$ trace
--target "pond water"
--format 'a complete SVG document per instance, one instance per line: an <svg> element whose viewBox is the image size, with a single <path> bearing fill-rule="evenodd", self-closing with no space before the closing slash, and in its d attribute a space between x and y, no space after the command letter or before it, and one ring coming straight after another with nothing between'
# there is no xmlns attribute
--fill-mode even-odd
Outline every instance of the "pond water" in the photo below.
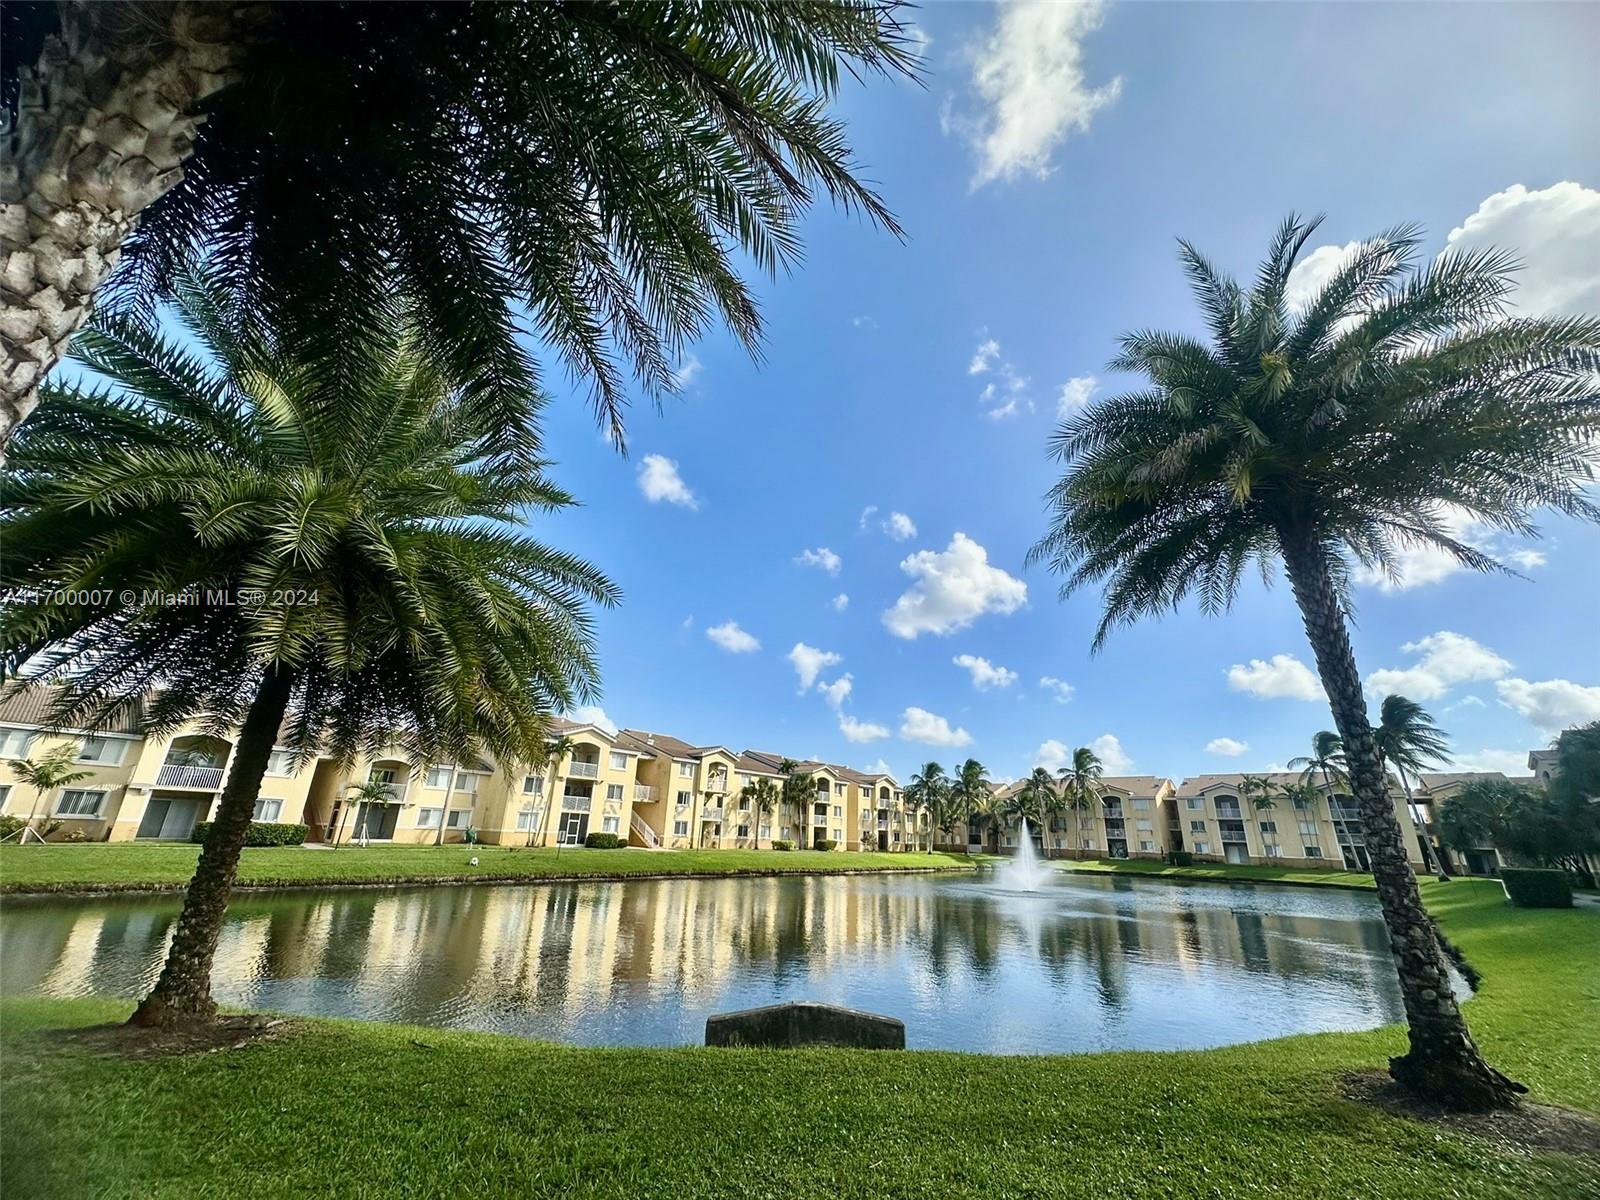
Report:
<svg viewBox="0 0 1600 1200"><path fill-rule="evenodd" d="M1398 987L1375 897L1345 891L1172 883L1107 876L1061 876L1035 893L1009 891L994 876L879 875L310 892L240 897L231 907L216 959L214 994L226 1005L510 1033L581 1044L698 1045L708 1014L794 999L831 1002L902 1018L912 1047L1008 1053L1207 1047L1307 1031L1365 1029L1402 1018ZM139 994L153 982L180 904L167 898L7 902L0 914L0 989L61 996Z"/></svg>

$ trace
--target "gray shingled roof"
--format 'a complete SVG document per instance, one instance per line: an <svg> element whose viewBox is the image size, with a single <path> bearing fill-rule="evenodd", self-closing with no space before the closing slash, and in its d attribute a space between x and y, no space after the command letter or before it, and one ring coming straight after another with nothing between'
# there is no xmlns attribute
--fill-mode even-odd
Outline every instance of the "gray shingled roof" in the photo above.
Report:
<svg viewBox="0 0 1600 1200"><path fill-rule="evenodd" d="M26 685L7 689L0 696L0 723L46 729L53 728L49 718L49 711L58 689L47 685ZM100 732L129 734L141 734L142 705L134 705L131 711L124 711L103 726Z"/></svg>

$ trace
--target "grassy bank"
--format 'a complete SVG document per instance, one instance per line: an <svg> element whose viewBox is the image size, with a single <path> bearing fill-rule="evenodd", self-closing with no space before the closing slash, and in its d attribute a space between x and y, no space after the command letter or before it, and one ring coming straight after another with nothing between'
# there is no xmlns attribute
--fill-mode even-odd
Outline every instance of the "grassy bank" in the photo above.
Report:
<svg viewBox="0 0 1600 1200"><path fill-rule="evenodd" d="M1600 1163L1502 1150L1491 1143L1374 1111L1340 1098L1339 1074L1378 1066L1404 1045L1401 1031L1307 1036L1214 1051L1005 1058L953 1054L580 1049L424 1029L308 1019L282 1041L180 1059L129 1061L52 1047L37 1029L122 1017L125 1003L9 1000L0 1023L11 1102L1 1129L0 1192L51 1199L91 1195L188 1196L787 1197L951 1196L1350 1197L1590 1197L1600 1185ZM1600 913L1507 909L1495 883L1424 884L1429 905L1486 978L1467 1011L1486 1053L1547 1101L1600 1112Z"/></svg>
<svg viewBox="0 0 1600 1200"><path fill-rule="evenodd" d="M1373 875L1360 872L1302 869L1286 867L1222 864L1197 864L1185 867L1170 866L1158 860L1059 860L1052 860L1052 865L1063 870L1124 875L1153 876L1176 879L1250 881L1281 884L1375 889Z"/></svg>
<svg viewBox="0 0 1600 1200"><path fill-rule="evenodd" d="M404 846L342 847L336 850L313 850L302 847L247 848L242 854L238 877L242 886L303 886L395 883L533 881L541 879L838 872L870 870L969 869L972 864L960 855L728 850L652 852L640 849L600 850L451 845L440 847ZM0 845L0 893L177 889L188 884L200 850L194 844L98 844Z"/></svg>

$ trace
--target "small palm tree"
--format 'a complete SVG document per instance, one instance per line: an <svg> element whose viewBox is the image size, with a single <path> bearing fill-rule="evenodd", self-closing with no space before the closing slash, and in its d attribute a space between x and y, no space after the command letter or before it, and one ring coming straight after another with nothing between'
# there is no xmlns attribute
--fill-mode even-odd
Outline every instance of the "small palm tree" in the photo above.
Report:
<svg viewBox="0 0 1600 1200"><path fill-rule="evenodd" d="M354 809L358 814L357 823L352 835L353 840L365 845L368 821L373 808L383 806L393 802L393 795L388 784L370 777L360 785L351 785L345 805L345 814ZM441 811L441 828L445 819ZM337 847L338 837L336 832L335 843ZM342 816L340 824L344 825Z"/></svg>
<svg viewBox="0 0 1600 1200"><path fill-rule="evenodd" d="M1100 781L1103 774L1103 766L1097 755L1089 747L1079 747L1074 750L1070 764L1058 771L1058 777L1063 786L1066 802L1073 812L1076 837L1074 848L1074 857L1081 860L1083 852L1083 823L1086 816L1097 808L1101 801L1102 791Z"/></svg>
<svg viewBox="0 0 1600 1200"><path fill-rule="evenodd" d="M560 768L576 745L575 740L563 734L541 743L535 762L541 773L541 811L529 834L527 845L542 844L545 824L549 815L553 812L556 801L555 794Z"/></svg>
<svg viewBox="0 0 1600 1200"><path fill-rule="evenodd" d="M1323 730L1313 735L1311 754L1291 758L1288 764L1291 769L1299 770L1301 783L1309 783L1319 778L1328 795L1332 797L1335 787L1349 788L1350 784L1345 768L1345 756L1342 737L1333 731Z"/></svg>
<svg viewBox="0 0 1600 1200"><path fill-rule="evenodd" d="M781 800L781 792L768 777L759 776L751 779L740 791L740 797L748 802L756 817L754 841L756 850L760 848L760 826L762 818L770 815Z"/></svg>
<svg viewBox="0 0 1600 1200"><path fill-rule="evenodd" d="M186 329L192 350L145 321L111 317L79 336L77 354L111 386L60 387L15 441L12 469L0 482L0 585L12 589L94 588L114 597L110 606L36 605L3 628L4 665L63 682L53 720L94 729L147 694L147 727L159 733L196 718L239 729L233 760L159 980L133 1016L136 1023L167 1026L211 1021L210 968L242 846L274 742L341 761L396 743L416 761L529 758L543 742L548 714L596 694L589 602L614 603L617 590L593 568L528 536L528 516L572 503L546 476L529 429L539 398L526 395L522 421L510 426L471 389L459 390L420 356L409 312L391 304L377 337L347 347L338 371L303 357L236 303L225 278L202 270L184 275L172 318Z"/></svg>
<svg viewBox="0 0 1600 1200"><path fill-rule="evenodd" d="M1037 827L1040 819L1041 797L1035 789L1035 776L1030 774L1030 778L1001 802L995 816L1017 826L1022 836L1029 836L1021 822L1030 821Z"/></svg>
<svg viewBox="0 0 1600 1200"><path fill-rule="evenodd" d="M783 805L796 813L795 843L796 849L805 849L807 842L807 831L809 827L810 805L815 801L816 791L814 778L811 773L800 771L798 762L784 757L779 764L779 771L782 781L780 787Z"/></svg>
<svg viewBox="0 0 1600 1200"><path fill-rule="evenodd" d="M1503 570L1489 554L1452 536L1447 521L1453 510L1503 529L1530 532L1532 511L1544 505L1584 519L1600 519L1590 488L1600 427L1600 318L1507 318L1513 258L1497 251L1447 251L1418 268L1419 231L1402 228L1359 245L1299 311L1289 309L1289 275L1318 222L1287 219L1254 280L1241 286L1184 242L1180 253L1210 333L1209 344L1188 336L1146 331L1126 335L1112 369L1145 375L1147 387L1090 405L1058 428L1052 450L1068 467L1049 494L1050 528L1031 554L1065 575L1065 589L1106 581L1097 648L1117 625L1170 610L1191 595L1213 614L1230 608L1249 567L1283 562L1346 755L1406 1004L1410 1051L1390 1063L1394 1078L1417 1093L1459 1108L1492 1108L1510 1103L1520 1088L1483 1062L1450 991L1448 964L1420 898L1384 778L1346 625L1355 567L1397 572L1401 550L1430 546L1477 570Z"/></svg>
<svg viewBox="0 0 1600 1200"><path fill-rule="evenodd" d="M1040 833L1041 847L1048 852L1048 832L1046 826L1046 816L1060 804L1054 780L1047 768L1035 766L1021 790L1027 794L1026 806L1033 815Z"/></svg>
<svg viewBox="0 0 1600 1200"><path fill-rule="evenodd" d="M925 810L931 814L940 813L944 810L952 783L940 763L929 761L914 775L904 790L905 797L912 805L915 838L920 834L920 823L917 819L918 810Z"/></svg>
<svg viewBox="0 0 1600 1200"><path fill-rule="evenodd" d="M1373 738L1385 763L1395 769L1405 793L1412 820L1416 826L1426 865L1429 857L1440 881L1448 881L1449 877L1440 848L1431 844L1427 822L1422 817L1415 799L1411 780L1423 770L1444 761L1448 753L1448 742L1430 715L1419 703L1397 694L1387 694L1381 702L1379 725L1373 729Z"/></svg>
<svg viewBox="0 0 1600 1200"><path fill-rule="evenodd" d="M11 768L19 781L35 788L35 799L22 830L18 831L19 844L25 844L30 834L37 840L42 840L33 826L39 805L54 790L91 778L93 771L75 769L76 750L68 744L36 760L27 759L12 763Z"/></svg>

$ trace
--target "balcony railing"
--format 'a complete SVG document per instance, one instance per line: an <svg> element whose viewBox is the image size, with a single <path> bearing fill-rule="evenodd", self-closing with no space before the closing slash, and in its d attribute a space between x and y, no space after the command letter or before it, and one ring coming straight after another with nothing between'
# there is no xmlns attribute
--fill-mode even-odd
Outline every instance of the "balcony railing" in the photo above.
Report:
<svg viewBox="0 0 1600 1200"><path fill-rule="evenodd" d="M727 791L727 781L726 777L720 777L712 776L707 782L705 790L715 794L725 794Z"/></svg>
<svg viewBox="0 0 1600 1200"><path fill-rule="evenodd" d="M1238 805L1219 801L1217 804L1217 813L1219 818L1232 819L1241 819L1242 814Z"/></svg>
<svg viewBox="0 0 1600 1200"><path fill-rule="evenodd" d="M651 801L653 794L653 786L637 784L634 787L634 801L640 803L647 803Z"/></svg>
<svg viewBox="0 0 1600 1200"><path fill-rule="evenodd" d="M564 794L562 798L562 809L565 811L585 813L589 812L591 808L592 797L580 795Z"/></svg>
<svg viewBox="0 0 1600 1200"><path fill-rule="evenodd" d="M219 767L164 764L159 769L156 782L158 786L204 789L213 791L220 788L225 768Z"/></svg>
<svg viewBox="0 0 1600 1200"><path fill-rule="evenodd" d="M569 766L567 773L569 777L591 779L598 778L599 770L599 763L593 762L579 761L575 760Z"/></svg>
<svg viewBox="0 0 1600 1200"><path fill-rule="evenodd" d="M1124 812L1120 805L1121 804L1104 806L1104 816L1108 819L1122 819L1124 816Z"/></svg>
<svg viewBox="0 0 1600 1200"><path fill-rule="evenodd" d="M708 821L720 822L723 818L723 808L720 806L706 806L701 809L701 820Z"/></svg>

